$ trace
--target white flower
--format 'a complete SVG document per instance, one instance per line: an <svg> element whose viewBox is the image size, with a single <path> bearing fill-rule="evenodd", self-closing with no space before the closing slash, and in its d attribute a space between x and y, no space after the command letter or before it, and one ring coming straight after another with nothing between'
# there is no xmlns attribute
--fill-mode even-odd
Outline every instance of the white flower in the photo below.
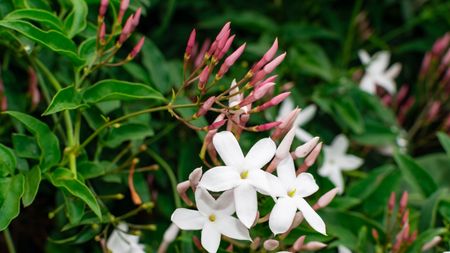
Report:
<svg viewBox="0 0 450 253"><path fill-rule="evenodd" d="M352 253L350 249L344 246L340 245L338 247L338 253Z"/></svg>
<svg viewBox="0 0 450 253"><path fill-rule="evenodd" d="M368 53L364 50L360 50L358 53L361 61L366 67L366 72L362 79L361 78L360 87L361 89L369 93L374 94L376 90L376 85L383 87L386 91L392 95L396 92L396 85L394 79L397 77L401 70L401 64L397 63L393 65L388 69L387 69L389 62L390 57L390 53L386 51L382 51L377 53L371 58Z"/></svg>
<svg viewBox="0 0 450 253"><path fill-rule="evenodd" d="M216 134L213 138L213 143L215 148L225 164L225 166L221 166L215 167L205 172L199 184L199 186L214 192L224 191L233 189L237 217L239 218L246 227L250 228L256 219L257 213L257 190L264 194L270 193L270 190L267 178L270 174L260 169L273 158L276 150L276 144L269 138L265 138L258 141L250 150L244 158L244 156L238 142L232 133L227 131L223 131Z"/></svg>
<svg viewBox="0 0 450 253"><path fill-rule="evenodd" d="M293 222L297 209L301 211L304 217L310 226L317 231L323 234L326 234L325 224L318 214L315 211L306 201L304 198L310 196L319 189L313 177L310 173L302 173L296 176L294 161L290 155L278 164L277 169L278 178L274 177L271 178L271 186L275 189L277 189L275 194L278 198L269 218L269 226L274 234L284 233L289 229Z"/></svg>
<svg viewBox="0 0 450 253"><path fill-rule="evenodd" d="M344 181L342 171L355 170L363 164L363 159L353 155L346 154L349 144L349 140L343 135L337 135L330 146L324 146L324 160L323 165L319 168L318 172L321 176L328 177L336 186L339 190L339 193L342 193L344 189Z"/></svg>
<svg viewBox="0 0 450 253"><path fill-rule="evenodd" d="M125 233L128 231L128 227L126 223L120 223L116 229L112 233L108 239L106 247L113 253L144 253L144 245L139 244L139 236L129 234Z"/></svg>
<svg viewBox="0 0 450 253"><path fill-rule="evenodd" d="M297 138L302 141L306 142L312 139L314 137L309 133L301 128L302 126L309 122L314 116L316 112L317 108L315 105L309 105L301 110L296 119L293 125L295 129L295 133ZM280 121L284 117L288 115L295 107L293 100L291 98L287 98L282 104L278 114L277 121Z"/></svg>
<svg viewBox="0 0 450 253"><path fill-rule="evenodd" d="M229 191L225 192L216 200L205 190L200 187L195 191L195 198L198 211L184 208L177 208L170 219L180 228L186 230L201 230L201 245L209 252L216 252L218 249L222 235L239 240L251 240L248 230L237 218L231 216L235 211L235 207L233 203L233 193Z"/></svg>

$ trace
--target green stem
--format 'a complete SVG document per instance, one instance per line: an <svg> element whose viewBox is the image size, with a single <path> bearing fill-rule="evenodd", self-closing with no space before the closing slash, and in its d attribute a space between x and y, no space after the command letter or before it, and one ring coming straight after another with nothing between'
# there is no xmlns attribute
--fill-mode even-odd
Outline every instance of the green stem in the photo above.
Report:
<svg viewBox="0 0 450 253"><path fill-rule="evenodd" d="M69 111L65 110L63 113L66 126L66 130L68 142L67 145L69 149L68 152L69 152L68 157L69 155L69 167L72 172L73 173L75 178L77 177L76 156L75 150L76 148L74 134L73 126L71 117Z"/></svg>
<svg viewBox="0 0 450 253"><path fill-rule="evenodd" d="M35 58L33 60L36 66L40 69L50 82L57 91L58 91L63 88L54 76L48 69L39 59Z"/></svg>
<svg viewBox="0 0 450 253"><path fill-rule="evenodd" d="M168 175L174 197L175 204L177 208L181 207L181 201L178 194L177 187L177 180L172 168L170 166L164 159L151 149L147 149L146 152L162 167L167 174Z"/></svg>
<svg viewBox="0 0 450 253"><path fill-rule="evenodd" d="M11 253L16 253L15 247L9 230L7 227L3 232L4 232L4 236L7 248L8 248L8 252Z"/></svg>

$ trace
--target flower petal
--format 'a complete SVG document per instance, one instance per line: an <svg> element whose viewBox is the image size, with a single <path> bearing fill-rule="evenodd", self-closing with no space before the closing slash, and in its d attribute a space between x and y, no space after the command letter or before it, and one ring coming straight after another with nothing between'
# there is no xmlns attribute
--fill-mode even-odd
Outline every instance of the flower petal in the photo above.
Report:
<svg viewBox="0 0 450 253"><path fill-rule="evenodd" d="M330 151L335 154L345 154L347 150L349 145L349 141L347 137L345 135L341 134L338 134L334 139L330 147L331 149Z"/></svg>
<svg viewBox="0 0 450 253"><path fill-rule="evenodd" d="M238 142L235 137L231 132L227 131L221 131L223 132L216 133L213 138L213 144L216 150L225 164L229 166L240 165L244 159L243 154Z"/></svg>
<svg viewBox="0 0 450 253"><path fill-rule="evenodd" d="M302 126L311 121L313 117L314 117L317 110L317 106L313 104L302 109L298 115L297 120L296 118L295 125L298 126Z"/></svg>
<svg viewBox="0 0 450 253"><path fill-rule="evenodd" d="M301 197L306 197L311 195L316 192L319 188L319 187L315 181L313 175L309 173L302 173L297 176L296 183L296 194L297 194Z"/></svg>
<svg viewBox="0 0 450 253"><path fill-rule="evenodd" d="M322 234L326 235L326 228L325 224L322 219L306 201L302 198L298 197L296 200L298 209L301 211L304 217L310 226L317 231Z"/></svg>
<svg viewBox="0 0 450 253"><path fill-rule="evenodd" d="M390 53L386 51L380 51L373 56L372 61L368 67L368 71L372 73L380 73L384 71L387 67L389 63L390 57Z"/></svg>
<svg viewBox="0 0 450 253"><path fill-rule="evenodd" d="M294 199L289 197L282 197L277 200L275 205L270 214L269 221L269 226L271 230L275 235L286 232L292 224L297 208Z"/></svg>
<svg viewBox="0 0 450 253"><path fill-rule="evenodd" d="M367 64L369 63L371 59L367 51L362 49L358 51L358 55L362 63L366 65Z"/></svg>
<svg viewBox="0 0 450 253"><path fill-rule="evenodd" d="M285 186L285 189L290 189L288 188L294 187L296 176L295 167L293 159L290 155L280 162L277 166L277 175L278 177Z"/></svg>
<svg viewBox="0 0 450 253"><path fill-rule="evenodd" d="M390 78L384 74L379 74L381 75L376 76L375 80L378 85L382 87L391 95L393 95L396 91L396 85L393 79L391 78Z"/></svg>
<svg viewBox="0 0 450 253"><path fill-rule="evenodd" d="M297 127L295 131L295 134L297 138L303 142L307 142L313 138L313 136L309 133L303 129L299 127Z"/></svg>
<svg viewBox="0 0 450 253"><path fill-rule="evenodd" d="M274 199L274 201L276 201L275 197L287 196L287 189L280 179L272 174L268 173L266 173L266 175L268 182L270 191L268 192L264 191L260 189L258 190L261 194L268 195L272 196Z"/></svg>
<svg viewBox="0 0 450 253"><path fill-rule="evenodd" d="M218 231L213 223L207 222L204 226L201 232L201 243L204 249L208 251L209 252L217 252L218 249L220 244L221 236L220 232Z"/></svg>
<svg viewBox="0 0 450 253"><path fill-rule="evenodd" d="M171 221L177 225L180 229L187 230L197 230L202 229L205 223L206 219L199 211L187 209L185 208L179 208L174 211L174 212L171 217Z"/></svg>
<svg viewBox="0 0 450 253"><path fill-rule="evenodd" d="M200 181L199 186L211 191L217 192L218 191L223 191L231 189L238 185L241 179L239 174L237 170L232 167L226 166L218 166L206 171Z"/></svg>
<svg viewBox="0 0 450 253"><path fill-rule="evenodd" d="M353 170L358 168L362 165L364 161L360 158L356 156L347 154L347 155L336 157L336 161L338 164L342 169L343 170Z"/></svg>
<svg viewBox="0 0 450 253"><path fill-rule="evenodd" d="M221 213L221 214L228 215L232 215L235 211L235 206L234 195L232 190L231 190L223 192L218 198L217 198L215 206L215 209Z"/></svg>
<svg viewBox="0 0 450 253"><path fill-rule="evenodd" d="M231 216L224 216L219 218L215 224L217 225L216 227L220 233L228 237L239 240L251 240L248 229L236 218Z"/></svg>
<svg viewBox="0 0 450 253"><path fill-rule="evenodd" d="M252 185L255 189L262 192L263 193L270 193L271 191L269 182L267 177L270 173L260 170L250 170L248 176L248 184Z"/></svg>
<svg viewBox="0 0 450 253"><path fill-rule="evenodd" d="M272 139L268 138L260 139L257 143L256 142L244 158L244 162L241 168L244 170L260 169L272 159L276 151L276 145Z"/></svg>
<svg viewBox="0 0 450 253"><path fill-rule="evenodd" d="M281 105L276 120L279 121L284 117L288 115L294 108L294 101L289 97L285 99Z"/></svg>
<svg viewBox="0 0 450 253"><path fill-rule="evenodd" d="M202 213L206 217L213 213L215 204L216 204L216 200L212 197L210 193L203 188L201 187L197 187L197 189L195 192L195 200L197 208L201 214Z"/></svg>
<svg viewBox="0 0 450 253"><path fill-rule="evenodd" d="M363 77L360 82L360 89L370 94L375 94L376 89L375 84L375 82L370 73L366 73Z"/></svg>
<svg viewBox="0 0 450 253"><path fill-rule="evenodd" d="M234 196L235 200L236 212L237 216L242 223L248 228L252 226L256 218L257 214L257 194L255 189L249 184L245 183L240 185L234 189Z"/></svg>

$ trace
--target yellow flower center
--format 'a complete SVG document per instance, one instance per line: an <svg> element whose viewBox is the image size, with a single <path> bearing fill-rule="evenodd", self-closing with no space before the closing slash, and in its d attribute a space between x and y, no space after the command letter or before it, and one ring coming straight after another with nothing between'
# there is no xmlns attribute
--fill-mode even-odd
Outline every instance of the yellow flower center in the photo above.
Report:
<svg viewBox="0 0 450 253"><path fill-rule="evenodd" d="M288 196L290 197L294 197L294 196L296 192L296 188L291 189L293 190L288 191Z"/></svg>
<svg viewBox="0 0 450 253"><path fill-rule="evenodd" d="M240 175L241 179L246 179L247 178L249 173L247 169L246 171L243 171Z"/></svg>
<svg viewBox="0 0 450 253"><path fill-rule="evenodd" d="M216 220L216 216L213 214L212 213L209 217L209 219L212 223L213 222Z"/></svg>

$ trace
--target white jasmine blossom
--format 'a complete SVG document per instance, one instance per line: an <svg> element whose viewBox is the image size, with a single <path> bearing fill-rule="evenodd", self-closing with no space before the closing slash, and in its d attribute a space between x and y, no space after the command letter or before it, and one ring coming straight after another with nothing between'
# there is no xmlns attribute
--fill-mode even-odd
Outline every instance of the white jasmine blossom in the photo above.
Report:
<svg viewBox="0 0 450 253"><path fill-rule="evenodd" d="M310 196L319 189L313 177L310 173L302 173L297 176L296 175L294 162L291 156L288 156L278 164L277 169L278 178L275 177L271 178L271 185L275 190L273 191L278 198L269 218L269 226L274 234L284 233L288 230L293 222L297 210L300 210L308 223L311 227L322 234L326 234L326 229L325 224L319 215L315 211L306 201L304 198Z"/></svg>
<svg viewBox="0 0 450 253"><path fill-rule="evenodd" d="M209 252L217 252L221 239L221 235L238 240L251 240L248 230L238 219L232 216L235 211L233 192L229 191L224 192L216 201L207 191L200 187L198 187L195 193L195 199L198 211L184 208L180 208L176 209L171 218L172 222L176 224L180 229L187 230L201 230L201 245Z"/></svg>
<svg viewBox="0 0 450 253"><path fill-rule="evenodd" d="M272 175L260 169L269 162L274 156L276 149L275 143L269 138L265 138L258 141L250 150L244 158L244 156L238 142L233 134L227 131L223 131L216 134L213 139L214 146L225 164L225 166L221 166L215 167L205 172L199 184L199 186L211 191L217 192L221 191L232 190L234 194L234 199L237 216L247 228L251 227L255 220L257 215L257 191L266 194L271 192L267 178Z"/></svg>
<svg viewBox="0 0 450 253"><path fill-rule="evenodd" d="M390 53L386 51L382 51L377 53L372 57L364 50L360 50L358 53L360 59L363 64L366 65L366 70L365 74L361 80L360 84L360 88L365 91L369 93L374 94L376 90L376 85L383 87L388 93L392 95L396 92L396 85L394 79L397 77L401 70L401 64L397 63L393 64L389 69L387 69L389 62L390 57Z"/></svg>
<svg viewBox="0 0 450 253"><path fill-rule="evenodd" d="M307 142L313 138L313 136L302 128L307 123L313 118L318 108L314 105L309 105L302 109L298 115L293 125L295 129L295 134L297 138L303 142ZM279 111L277 119L278 121L289 114L295 107L294 102L291 98L287 98L282 104Z"/></svg>
<svg viewBox="0 0 450 253"><path fill-rule="evenodd" d="M352 253L350 249L344 246L340 245L336 248L338 248L338 253Z"/></svg>
<svg viewBox="0 0 450 253"><path fill-rule="evenodd" d="M133 235L126 233L128 231L128 227L126 223L120 223L117 227L112 233L108 239L106 245L108 249L113 253L144 253L144 245L139 243L139 236Z"/></svg>
<svg viewBox="0 0 450 253"><path fill-rule="evenodd" d="M342 193L344 189L344 181L342 171L355 170L363 164L363 159L353 155L346 153L349 145L349 141L345 135L339 134L341 135L337 135L330 146L324 146L324 160L323 164L318 171L319 175L329 178L331 182L333 182L339 190L339 193Z"/></svg>

